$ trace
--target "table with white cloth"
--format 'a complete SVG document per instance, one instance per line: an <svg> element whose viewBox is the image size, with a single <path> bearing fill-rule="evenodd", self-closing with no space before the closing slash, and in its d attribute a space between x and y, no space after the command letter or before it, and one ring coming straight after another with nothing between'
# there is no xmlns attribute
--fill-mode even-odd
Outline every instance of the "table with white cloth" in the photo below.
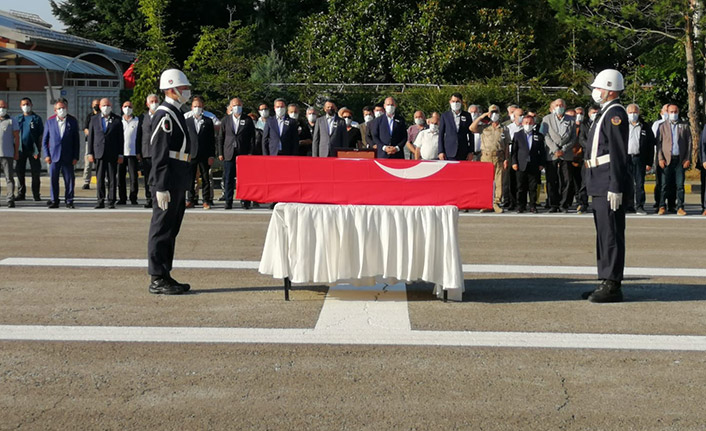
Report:
<svg viewBox="0 0 706 431"><path fill-rule="evenodd" d="M283 279L285 284L285 299L289 298L290 283L311 283L334 284L343 282L352 283L374 279L389 282L413 282L421 280L435 284L435 294L440 298L461 301L464 288L463 274L458 243L458 208L454 206L379 206L357 205L324 205L289 203L280 203L275 206L268 229L259 268L260 273Z"/></svg>

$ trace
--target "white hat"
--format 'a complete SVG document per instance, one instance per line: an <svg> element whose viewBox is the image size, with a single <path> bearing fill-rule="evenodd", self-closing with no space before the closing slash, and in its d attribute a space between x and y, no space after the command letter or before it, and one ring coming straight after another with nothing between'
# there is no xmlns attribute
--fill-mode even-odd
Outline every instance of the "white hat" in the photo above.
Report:
<svg viewBox="0 0 706 431"><path fill-rule="evenodd" d="M607 69L602 71L595 77L594 81L591 85L592 87L597 88L613 91L620 91L624 90L624 80L622 75L619 71L612 69Z"/></svg>
<svg viewBox="0 0 706 431"><path fill-rule="evenodd" d="M168 69L163 72L160 78L160 90L164 90L177 87L184 86L192 86L183 72L177 69Z"/></svg>

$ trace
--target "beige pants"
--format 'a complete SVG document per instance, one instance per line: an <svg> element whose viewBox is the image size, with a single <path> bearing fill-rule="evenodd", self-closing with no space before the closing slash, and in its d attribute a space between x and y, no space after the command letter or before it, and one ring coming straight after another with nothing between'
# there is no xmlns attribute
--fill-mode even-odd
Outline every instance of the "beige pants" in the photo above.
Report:
<svg viewBox="0 0 706 431"><path fill-rule="evenodd" d="M505 172L503 167L504 159L495 155L491 155L483 154L480 161L493 163L494 167L494 206L500 205L502 198L503 184Z"/></svg>

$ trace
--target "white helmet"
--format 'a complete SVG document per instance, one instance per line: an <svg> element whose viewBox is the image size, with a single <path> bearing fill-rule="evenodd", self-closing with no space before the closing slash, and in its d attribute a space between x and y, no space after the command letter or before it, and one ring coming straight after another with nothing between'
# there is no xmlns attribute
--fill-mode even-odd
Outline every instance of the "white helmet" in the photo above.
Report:
<svg viewBox="0 0 706 431"><path fill-rule="evenodd" d="M164 90L177 87L184 86L192 86L183 72L177 69L169 69L164 71L161 75L160 80L160 90Z"/></svg>
<svg viewBox="0 0 706 431"><path fill-rule="evenodd" d="M592 87L597 88L613 91L620 91L624 90L624 82L623 75L619 71L612 69L607 69L602 71L595 77L594 81L591 85Z"/></svg>

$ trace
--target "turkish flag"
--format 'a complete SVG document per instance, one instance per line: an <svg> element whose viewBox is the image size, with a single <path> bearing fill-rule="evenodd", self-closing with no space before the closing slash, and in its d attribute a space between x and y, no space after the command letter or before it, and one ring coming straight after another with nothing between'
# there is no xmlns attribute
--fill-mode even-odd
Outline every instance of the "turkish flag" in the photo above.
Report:
<svg viewBox="0 0 706 431"><path fill-rule="evenodd" d="M126 89L131 89L135 87L135 76L134 63L129 66L129 67L123 74L124 81Z"/></svg>
<svg viewBox="0 0 706 431"><path fill-rule="evenodd" d="M494 168L491 163L472 162L395 160L385 159L353 159L279 156L240 156L236 158L237 168L237 199L259 202L286 202L355 205L389 205L430 206L453 205L463 209L492 208Z"/></svg>

